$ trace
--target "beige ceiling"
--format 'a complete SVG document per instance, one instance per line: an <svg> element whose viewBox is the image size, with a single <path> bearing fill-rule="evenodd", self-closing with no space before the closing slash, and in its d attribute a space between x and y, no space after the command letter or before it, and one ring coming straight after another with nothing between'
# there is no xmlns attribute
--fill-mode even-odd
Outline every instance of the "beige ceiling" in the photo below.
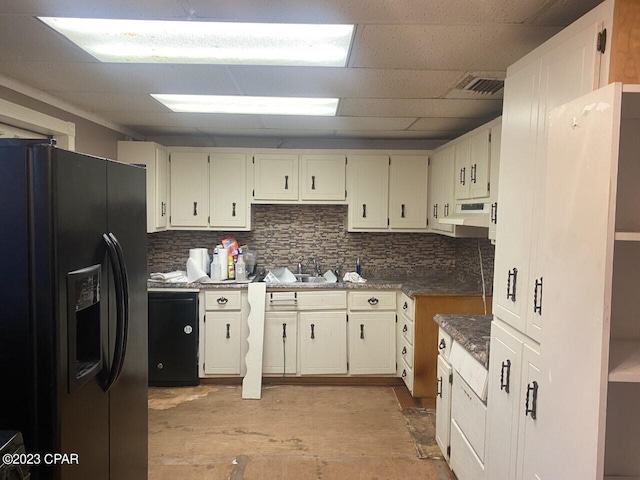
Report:
<svg viewBox="0 0 640 480"><path fill-rule="evenodd" d="M391 139L449 140L497 116L501 113L502 91L490 96L461 91L455 87L469 74L503 79L508 66L595 6L601 0L219 0L2 0L0 19L0 74L36 89L146 137L196 136L212 138L230 137ZM356 23L356 32L347 68L118 64L102 64L33 17L37 15L112 18L179 19L230 21L329 23ZM216 115L173 113L150 97L148 93L169 93L340 97L338 117L301 117L253 115Z"/></svg>

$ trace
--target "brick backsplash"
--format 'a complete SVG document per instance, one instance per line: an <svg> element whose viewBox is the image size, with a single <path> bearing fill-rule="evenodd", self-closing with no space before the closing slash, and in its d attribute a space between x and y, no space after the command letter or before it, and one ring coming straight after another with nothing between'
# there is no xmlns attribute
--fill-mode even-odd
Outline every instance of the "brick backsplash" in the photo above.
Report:
<svg viewBox="0 0 640 480"><path fill-rule="evenodd" d="M284 265L294 272L299 261L305 262L311 257L315 258L323 270L340 268L341 272L354 271L357 255L361 258L363 277L394 277L420 274L435 270L455 271L461 275L468 275L474 279L479 278L477 240L462 240L434 234L408 233L366 233L346 232L347 205L253 205L253 229L249 232L191 231L167 231L148 235L148 266L150 272L165 272L185 269L189 248L203 247L213 251L213 247L226 235L233 234L241 245L245 244L259 253L258 265L267 269ZM481 242L486 277L489 271L487 262L493 263L493 248L486 239Z"/></svg>

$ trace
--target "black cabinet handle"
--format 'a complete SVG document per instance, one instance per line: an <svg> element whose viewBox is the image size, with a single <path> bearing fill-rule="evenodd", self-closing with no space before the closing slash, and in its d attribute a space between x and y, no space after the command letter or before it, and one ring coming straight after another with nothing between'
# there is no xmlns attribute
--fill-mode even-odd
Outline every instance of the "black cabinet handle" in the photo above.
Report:
<svg viewBox="0 0 640 480"><path fill-rule="evenodd" d="M433 210L433 214L434 218L438 219L438 204L434 204Z"/></svg>
<svg viewBox="0 0 640 480"><path fill-rule="evenodd" d="M284 189L287 190L288 190L288 175L285 175L285 184Z"/></svg>
<svg viewBox="0 0 640 480"><path fill-rule="evenodd" d="M232 216L235 217L236 215L236 202L233 202L232 205Z"/></svg>
<svg viewBox="0 0 640 480"><path fill-rule="evenodd" d="M224 305L228 303L228 299L225 297L220 297L217 299L217 303L221 305Z"/></svg>
<svg viewBox="0 0 640 480"><path fill-rule="evenodd" d="M446 203L444 207L444 216L447 217L448 217L449 213L449 203Z"/></svg>
<svg viewBox="0 0 640 480"><path fill-rule="evenodd" d="M401 207L401 218L405 218L405 204L402 204Z"/></svg>
<svg viewBox="0 0 640 480"><path fill-rule="evenodd" d="M311 329L311 334L310 338L313 339L315 339L315 331L314 333L315 325L313 324L310 325Z"/></svg>
<svg viewBox="0 0 640 480"><path fill-rule="evenodd" d="M313 175L311 176L312 182L311 189L314 190L316 189L315 184L315 176Z"/></svg>
<svg viewBox="0 0 640 480"><path fill-rule="evenodd" d="M406 346L403 346L402 352L401 353L402 355L406 355L407 351Z"/></svg>
<svg viewBox="0 0 640 480"><path fill-rule="evenodd" d="M477 179L477 164L473 164L471 168L471 182L475 184Z"/></svg>
<svg viewBox="0 0 640 480"><path fill-rule="evenodd" d="M466 167L462 167L460 171L460 184L464 186L465 184L466 186Z"/></svg>
<svg viewBox="0 0 640 480"><path fill-rule="evenodd" d="M197 203L199 202L193 202L193 216L197 216Z"/></svg>
<svg viewBox="0 0 640 480"><path fill-rule="evenodd" d="M446 342L444 338L442 338L439 343L439 347L438 345L439 350L444 350L446 347Z"/></svg>
<svg viewBox="0 0 640 480"><path fill-rule="evenodd" d="M402 332L404 333L408 332L408 328L406 324L403 327Z"/></svg>
<svg viewBox="0 0 640 480"><path fill-rule="evenodd" d="M507 299L516 302L516 293L517 275L518 271L515 267L508 272L507 289Z"/></svg>
<svg viewBox="0 0 640 480"><path fill-rule="evenodd" d="M230 337L230 325L228 322L226 325L226 339L229 339Z"/></svg>
<svg viewBox="0 0 640 480"><path fill-rule="evenodd" d="M403 311L404 310L406 311L408 308L408 304L405 300L403 307Z"/></svg>
<svg viewBox="0 0 640 480"><path fill-rule="evenodd" d="M491 204L491 223L496 224L497 224L497 202L495 202Z"/></svg>
<svg viewBox="0 0 640 480"><path fill-rule="evenodd" d="M401 373L402 378L405 378L407 375L406 369L403 369L402 374Z"/></svg>
<svg viewBox="0 0 640 480"><path fill-rule="evenodd" d="M532 383L528 384L527 389L525 407L525 416L528 415L534 420L536 419L537 407L537 401L538 385L537 381L533 381ZM531 401L531 409L529 405Z"/></svg>
<svg viewBox="0 0 640 480"><path fill-rule="evenodd" d="M165 216L166 212L166 204L165 202L161 202L161 216Z"/></svg>
<svg viewBox="0 0 640 480"><path fill-rule="evenodd" d="M282 337L284 340L287 336L286 333L286 329L287 325L288 324L284 323L282 325L283 328Z"/></svg>
<svg viewBox="0 0 640 480"><path fill-rule="evenodd" d="M362 217L365 218L366 218L366 204L363 204L363 208Z"/></svg>
<svg viewBox="0 0 640 480"><path fill-rule="evenodd" d="M436 395L441 398L442 398L443 391L442 390L443 378L441 375L437 380L437 393Z"/></svg>
<svg viewBox="0 0 640 480"><path fill-rule="evenodd" d="M368 299L368 303L371 305L376 305L380 302L379 301L377 298L373 297L370 297L372 298Z"/></svg>
<svg viewBox="0 0 640 480"><path fill-rule="evenodd" d="M364 339L364 324L360 324L360 339Z"/></svg>
<svg viewBox="0 0 640 480"><path fill-rule="evenodd" d="M509 394L510 382L510 374L511 362L508 358L506 361L502 362L501 366L500 385L500 390L505 390L506 393ZM506 371L506 376L505 374ZM505 380L506 377L506 382Z"/></svg>
<svg viewBox="0 0 640 480"><path fill-rule="evenodd" d="M543 277L539 277L541 278L535 280L534 295L534 313L539 313L537 314L542 315L542 297ZM539 295L538 293L539 290Z"/></svg>

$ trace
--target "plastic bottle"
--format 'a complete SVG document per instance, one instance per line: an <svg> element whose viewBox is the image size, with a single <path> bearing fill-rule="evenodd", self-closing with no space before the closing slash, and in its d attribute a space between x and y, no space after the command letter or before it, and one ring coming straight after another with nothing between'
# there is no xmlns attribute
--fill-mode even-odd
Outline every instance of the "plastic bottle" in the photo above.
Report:
<svg viewBox="0 0 640 480"><path fill-rule="evenodd" d="M243 254L241 248L238 253L238 256L235 268L236 281L245 281L246 279L246 267L243 258Z"/></svg>
<svg viewBox="0 0 640 480"><path fill-rule="evenodd" d="M212 264L210 266L210 276L213 281L221 281L221 271L217 248L214 249Z"/></svg>
<svg viewBox="0 0 640 480"><path fill-rule="evenodd" d="M361 275L361 263L360 258L361 257L357 256L356 263L356 268L355 270L358 275Z"/></svg>
<svg viewBox="0 0 640 480"><path fill-rule="evenodd" d="M232 280L235 279L235 270L234 259L232 255L228 255L228 279Z"/></svg>

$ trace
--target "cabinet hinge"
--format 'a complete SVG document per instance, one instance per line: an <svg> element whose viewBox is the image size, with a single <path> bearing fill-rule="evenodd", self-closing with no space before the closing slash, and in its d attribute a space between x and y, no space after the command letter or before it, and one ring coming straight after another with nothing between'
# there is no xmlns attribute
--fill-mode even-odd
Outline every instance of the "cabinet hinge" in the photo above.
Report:
<svg viewBox="0 0 640 480"><path fill-rule="evenodd" d="M431 164L431 159L432 158L428 157L428 166L432 165Z"/></svg>
<svg viewBox="0 0 640 480"><path fill-rule="evenodd" d="M390 221L388 217L387 222L388 227L390 225Z"/></svg>
<svg viewBox="0 0 640 480"><path fill-rule="evenodd" d="M208 216L208 223L210 223L210 216Z"/></svg>
<svg viewBox="0 0 640 480"><path fill-rule="evenodd" d="M389 165L391 165L391 159L389 156Z"/></svg>
<svg viewBox="0 0 640 480"><path fill-rule="evenodd" d="M347 198L347 190L345 190L345 198Z"/></svg>
<svg viewBox="0 0 640 480"><path fill-rule="evenodd" d="M348 163L348 159L349 158L345 157L345 165L349 164Z"/></svg>
<svg viewBox="0 0 640 480"><path fill-rule="evenodd" d="M598 33L597 40L597 51L603 54L605 53L606 45L607 33L606 29L603 29L602 31Z"/></svg>
<svg viewBox="0 0 640 480"><path fill-rule="evenodd" d="M451 448L449 445L446 450L447 452L447 456L450 457L451 452Z"/></svg>
<svg viewBox="0 0 640 480"><path fill-rule="evenodd" d="M347 370L349 370L349 362L347 362Z"/></svg>
<svg viewBox="0 0 640 480"><path fill-rule="evenodd" d="M490 192L490 182L488 182L487 185L487 191Z"/></svg>
<svg viewBox="0 0 640 480"><path fill-rule="evenodd" d="M490 144L492 140L492 135L490 132L489 135L488 140Z"/></svg>
<svg viewBox="0 0 640 480"><path fill-rule="evenodd" d="M449 377L449 383L452 384L453 382L453 374L450 374Z"/></svg>
<svg viewBox="0 0 640 480"><path fill-rule="evenodd" d="M346 315L346 321L349 322L349 317L350 316Z"/></svg>
<svg viewBox="0 0 640 480"><path fill-rule="evenodd" d="M255 197L255 189L253 189L252 192L252 196Z"/></svg>
<svg viewBox="0 0 640 480"><path fill-rule="evenodd" d="M210 165L210 156L208 156L207 160Z"/></svg>
<svg viewBox="0 0 640 480"><path fill-rule="evenodd" d="M397 324L398 320L398 316L396 313L395 317L395 321Z"/></svg>
<svg viewBox="0 0 640 480"><path fill-rule="evenodd" d="M206 323L206 313L203 318L203 323Z"/></svg>
<svg viewBox="0 0 640 480"><path fill-rule="evenodd" d="M255 164L255 157L252 157L252 163Z"/></svg>
<svg viewBox="0 0 640 480"><path fill-rule="evenodd" d="M169 217L169 221L171 224L172 220L172 216Z"/></svg>
<svg viewBox="0 0 640 480"><path fill-rule="evenodd" d="M426 223L428 227L429 223L429 219L427 218L426 221L428 223Z"/></svg>

